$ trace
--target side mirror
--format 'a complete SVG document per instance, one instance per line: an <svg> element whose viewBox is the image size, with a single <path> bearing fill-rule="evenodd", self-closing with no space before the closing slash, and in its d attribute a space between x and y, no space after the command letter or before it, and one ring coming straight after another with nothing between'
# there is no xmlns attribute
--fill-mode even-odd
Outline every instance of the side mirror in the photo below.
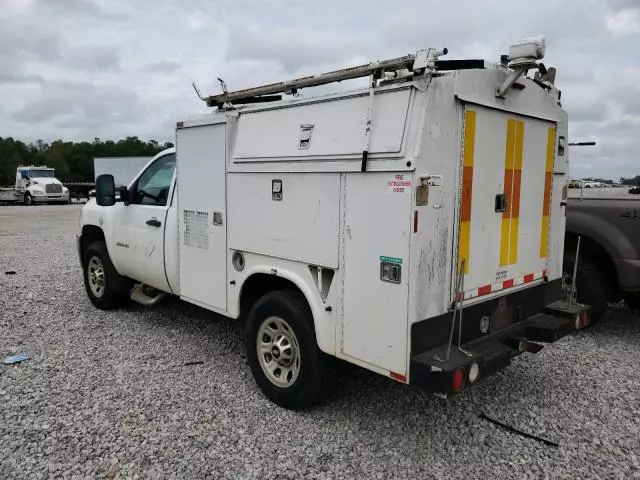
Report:
<svg viewBox="0 0 640 480"><path fill-rule="evenodd" d="M96 182L96 187L95 191L96 203L101 206L111 206L115 204L115 186L114 179L113 175L107 174L102 174L97 177Z"/></svg>

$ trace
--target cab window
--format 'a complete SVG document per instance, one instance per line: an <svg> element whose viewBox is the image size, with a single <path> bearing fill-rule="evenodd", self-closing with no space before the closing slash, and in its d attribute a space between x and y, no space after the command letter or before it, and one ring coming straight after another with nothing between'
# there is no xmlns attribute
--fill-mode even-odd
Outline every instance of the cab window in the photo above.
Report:
<svg viewBox="0 0 640 480"><path fill-rule="evenodd" d="M175 154L168 154L158 159L144 171L138 180L134 195L131 203L138 204L166 206L173 175L175 170Z"/></svg>

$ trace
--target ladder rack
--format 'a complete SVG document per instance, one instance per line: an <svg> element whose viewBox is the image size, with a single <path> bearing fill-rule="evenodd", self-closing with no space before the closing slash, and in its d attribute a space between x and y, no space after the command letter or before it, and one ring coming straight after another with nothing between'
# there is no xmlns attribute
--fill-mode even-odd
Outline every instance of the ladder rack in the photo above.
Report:
<svg viewBox="0 0 640 480"><path fill-rule="evenodd" d="M427 69L435 70L435 64L438 57L447 54L447 49L438 50L429 48L429 49L420 50L414 54L329 72L317 75L298 78L290 81L281 82L210 96L203 99L209 107L221 107L226 104L243 103L252 103L260 101L259 97L281 93L295 94L300 88L313 87L345 80L371 76L375 79L383 78L385 73L406 69L416 74L422 73Z"/></svg>

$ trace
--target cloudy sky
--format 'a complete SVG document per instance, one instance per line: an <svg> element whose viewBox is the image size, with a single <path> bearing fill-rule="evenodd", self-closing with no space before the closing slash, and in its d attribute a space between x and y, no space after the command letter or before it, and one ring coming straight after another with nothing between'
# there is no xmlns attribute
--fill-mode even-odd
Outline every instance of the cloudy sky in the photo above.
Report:
<svg viewBox="0 0 640 480"><path fill-rule="evenodd" d="M69 140L115 139L131 135L171 142L175 121L207 110L193 92L190 81L195 80L206 94L220 92L215 78L220 76L234 89L411 53L420 47L449 47L449 58L483 58L496 61L513 39L542 34L547 38L546 65L558 67L556 83L563 91L564 106L570 113L571 140L597 140L598 147L572 148L572 176L603 176L612 178L640 174L640 0L401 0L372 2L367 0L0 0L0 134L27 141L64 139Z"/></svg>

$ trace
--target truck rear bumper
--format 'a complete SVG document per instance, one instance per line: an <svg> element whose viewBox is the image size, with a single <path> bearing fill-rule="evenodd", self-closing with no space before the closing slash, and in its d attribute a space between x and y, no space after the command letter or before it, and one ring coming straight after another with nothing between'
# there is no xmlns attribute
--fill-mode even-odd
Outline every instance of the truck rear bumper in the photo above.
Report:
<svg viewBox="0 0 640 480"><path fill-rule="evenodd" d="M455 394L508 366L513 358L525 352L537 353L544 346L539 343L552 343L589 324L588 307L580 305L570 305L566 300L557 300L539 306L537 313L528 316L522 320L512 321L500 328L489 329L486 334L472 335L464 325L463 330L463 341L460 350L457 346L457 328L454 333L452 345L447 356L448 345L448 335L446 342L420 352L413 350L410 366L410 383L423 387L432 392L446 396ZM463 325L468 322L474 327L480 324L475 317L480 313L485 318L482 329L493 322L504 321L500 316L508 307L510 296L512 304L517 301L522 302L528 293L534 297L528 300L535 303L536 298L543 299L549 284L544 284L527 290L539 289L531 292L522 291L502 298L489 315L484 314L483 309L470 312L463 310ZM413 346L421 343L412 338ZM474 337L466 341L465 335ZM469 318L465 319L465 313L470 313ZM521 305L514 305L517 309L521 310ZM449 328L451 324L449 316Z"/></svg>

